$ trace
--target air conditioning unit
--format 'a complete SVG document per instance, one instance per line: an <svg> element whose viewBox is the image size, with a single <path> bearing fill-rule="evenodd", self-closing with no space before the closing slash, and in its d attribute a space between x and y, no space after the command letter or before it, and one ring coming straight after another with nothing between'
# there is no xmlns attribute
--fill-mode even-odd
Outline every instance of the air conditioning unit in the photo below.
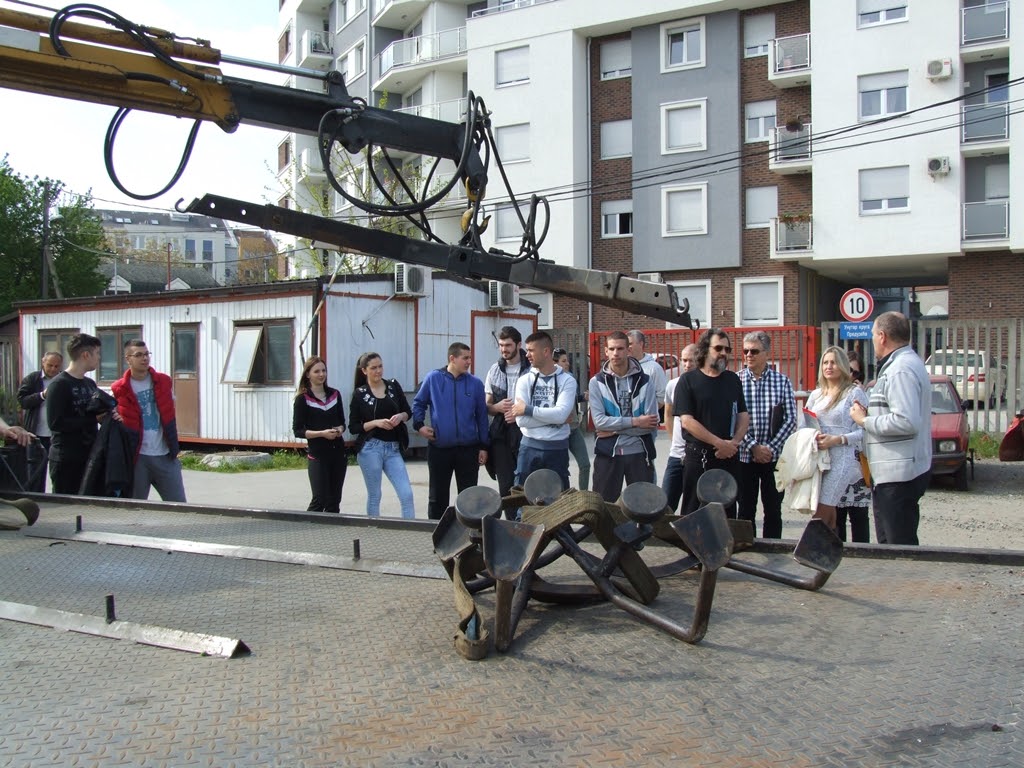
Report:
<svg viewBox="0 0 1024 768"><path fill-rule="evenodd" d="M520 291L519 286L512 284L494 280L489 280L488 285L489 308L494 309L505 310L517 308L519 305L519 297Z"/></svg>
<svg viewBox="0 0 1024 768"><path fill-rule="evenodd" d="M658 272L643 272L637 274L637 279L651 282L660 283L664 282L663 279L662 273Z"/></svg>
<svg viewBox="0 0 1024 768"><path fill-rule="evenodd" d="M426 267L411 265L399 262L395 266L395 296L427 296L427 288L428 272Z"/></svg>
<svg viewBox="0 0 1024 768"><path fill-rule="evenodd" d="M943 59L928 60L926 67L926 77L931 80L938 80L950 78L952 74L952 60L948 58Z"/></svg>
<svg viewBox="0 0 1024 768"><path fill-rule="evenodd" d="M942 157L933 157L928 159L927 164L928 173L934 177L948 175L951 171L949 157L944 156Z"/></svg>

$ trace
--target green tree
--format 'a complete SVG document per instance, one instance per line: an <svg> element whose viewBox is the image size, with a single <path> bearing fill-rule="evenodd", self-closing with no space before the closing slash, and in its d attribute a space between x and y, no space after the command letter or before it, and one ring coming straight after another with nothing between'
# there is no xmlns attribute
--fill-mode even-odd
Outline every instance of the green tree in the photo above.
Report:
<svg viewBox="0 0 1024 768"><path fill-rule="evenodd" d="M51 217L49 232L51 254L60 288L65 298L102 293L105 281L97 269L106 240L100 221L93 211L91 197L65 193L61 182L37 177L28 178L14 172L5 155L0 161L0 261L5 277L0 283L0 315L10 312L14 302L41 298L44 210L49 205ZM55 296L52 274L47 291L48 296Z"/></svg>

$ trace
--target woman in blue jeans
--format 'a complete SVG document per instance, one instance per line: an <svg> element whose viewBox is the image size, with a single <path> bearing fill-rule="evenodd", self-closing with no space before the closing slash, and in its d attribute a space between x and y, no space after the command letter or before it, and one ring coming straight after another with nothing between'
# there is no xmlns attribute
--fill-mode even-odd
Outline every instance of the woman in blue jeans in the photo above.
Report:
<svg viewBox="0 0 1024 768"><path fill-rule="evenodd" d="M367 352L360 357L355 372L354 389L350 405L349 429L356 439L357 460L363 475L367 491L367 516L379 517L382 492L382 474L386 474L399 498L403 518L415 518L413 493L402 453L409 441L407 422L412 417L412 411L401 385L395 379L384 380L382 358L377 352Z"/></svg>

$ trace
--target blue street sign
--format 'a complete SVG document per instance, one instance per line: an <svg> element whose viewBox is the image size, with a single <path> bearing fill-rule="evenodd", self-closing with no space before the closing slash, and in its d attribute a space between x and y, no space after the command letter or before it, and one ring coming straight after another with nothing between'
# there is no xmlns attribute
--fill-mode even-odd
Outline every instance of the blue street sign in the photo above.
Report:
<svg viewBox="0 0 1024 768"><path fill-rule="evenodd" d="M840 322L840 340L868 340L872 338L872 322Z"/></svg>

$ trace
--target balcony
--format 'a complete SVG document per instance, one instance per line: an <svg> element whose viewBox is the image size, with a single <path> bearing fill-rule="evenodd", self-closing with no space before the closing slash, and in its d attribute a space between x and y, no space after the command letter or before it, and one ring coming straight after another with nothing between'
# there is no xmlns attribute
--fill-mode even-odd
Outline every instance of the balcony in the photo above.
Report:
<svg viewBox="0 0 1024 768"><path fill-rule="evenodd" d="M472 12L472 18L477 18L527 7L544 4L554 0L505 0L497 6L493 6Z"/></svg>
<svg viewBox="0 0 1024 768"><path fill-rule="evenodd" d="M325 69L329 67L333 61L333 53L331 33L322 31L306 30L302 33L298 54L297 67Z"/></svg>
<svg viewBox="0 0 1024 768"><path fill-rule="evenodd" d="M467 107L467 98L461 98L439 102L401 108L394 111L451 123L460 123L464 119Z"/></svg>
<svg viewBox="0 0 1024 768"><path fill-rule="evenodd" d="M812 150L811 123L801 124L797 130L791 130L794 126L778 126L772 129L769 141L769 170L782 174L808 173L811 169Z"/></svg>
<svg viewBox="0 0 1024 768"><path fill-rule="evenodd" d="M374 58L374 69L375 77L374 90L383 91L400 91L401 80L419 68L464 70L467 47L465 26L430 34L395 41Z"/></svg>
<svg viewBox="0 0 1024 768"><path fill-rule="evenodd" d="M797 214L799 215L781 216L771 219L770 234L770 257L776 259L782 259L793 258L807 255L813 252L813 221L810 215Z"/></svg>
<svg viewBox="0 0 1024 768"><path fill-rule="evenodd" d="M319 153L316 149L308 148L300 150L298 171L300 178L320 181L325 181L326 177Z"/></svg>
<svg viewBox="0 0 1024 768"><path fill-rule="evenodd" d="M424 11L430 4L430 0L373 0L370 7L373 26L395 29L403 29L407 27L409 20L421 17Z"/></svg>
<svg viewBox="0 0 1024 768"><path fill-rule="evenodd" d="M1009 139L1008 135L1009 121L1009 105L1006 101L987 104L967 104L962 107L961 128L962 153L966 156L1005 154L1009 152Z"/></svg>
<svg viewBox="0 0 1024 768"><path fill-rule="evenodd" d="M995 43L1008 40L1008 13L1009 1L994 2L990 1L963 7L961 11L961 42L963 46Z"/></svg>
<svg viewBox="0 0 1024 768"><path fill-rule="evenodd" d="M774 39L769 43L768 80L777 87L782 88L799 87L809 85L811 81L811 62L810 33L803 34Z"/></svg>
<svg viewBox="0 0 1024 768"><path fill-rule="evenodd" d="M962 239L965 243L979 241L1004 240L1009 237L1009 199L963 203Z"/></svg>

